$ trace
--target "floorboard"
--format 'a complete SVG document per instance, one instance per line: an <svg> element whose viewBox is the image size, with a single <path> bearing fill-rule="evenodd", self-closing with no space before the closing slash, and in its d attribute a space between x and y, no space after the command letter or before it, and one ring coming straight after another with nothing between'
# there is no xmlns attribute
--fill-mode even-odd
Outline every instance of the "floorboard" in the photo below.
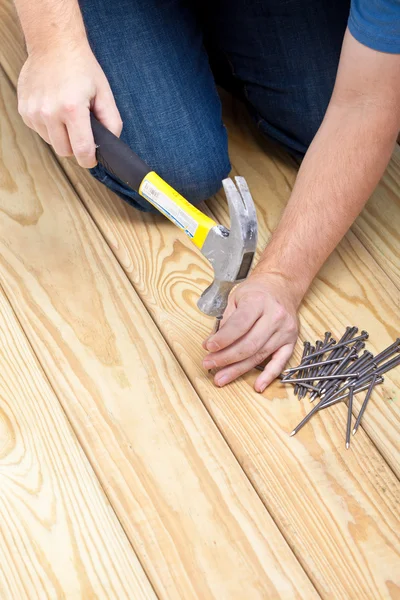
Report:
<svg viewBox="0 0 400 600"><path fill-rule="evenodd" d="M210 271L186 240L168 223L161 219L138 215L70 162L62 161L67 173L203 401L322 597L327 598L395 598L399 592L398 517L399 487L391 469L398 471L398 442L399 420L398 400L399 378L394 374L366 415L365 430L358 433L350 452L343 450L344 406L318 416L297 438L289 442L287 434L309 407L293 401L286 391L275 385L262 398L251 391L254 374L222 391L214 389L200 368L202 353L200 342L209 331L210 323L195 308L196 299L209 281ZM336 334L350 322L370 329L374 349L381 349L398 331L398 291L391 283L374 253L380 242L372 236L370 253L355 235L349 234L320 275L306 299L301 315L303 336L312 338L324 331L328 323ZM241 116L229 110L225 118L230 126L231 154L235 170L246 176L257 201L263 243L275 225L293 184L295 171L286 161L266 156L264 150L245 129L238 126ZM3 61L9 75L15 80L20 54L14 49ZM209 204L220 220L227 220L222 197ZM381 306L381 314L377 314L374 306Z"/></svg>
<svg viewBox="0 0 400 600"><path fill-rule="evenodd" d="M65 597L73 600L93 598L150 600L157 599L122 528L110 506L73 432L9 305L0 289L0 571L0 596L2 600L40 600Z"/></svg>
<svg viewBox="0 0 400 600"><path fill-rule="evenodd" d="M400 146L396 145L391 161L379 185L367 204L364 210L352 228L354 232L376 261L400 290L400 236L399 225L400 203Z"/></svg>
<svg viewBox="0 0 400 600"><path fill-rule="evenodd" d="M400 566L397 506L400 500L399 483L388 464L363 429L359 430L350 452L344 449L345 407L341 406L318 417L293 440L287 435L310 407L299 402L277 384L261 396L252 392L253 374L222 390L213 387L201 368L202 351L201 342L209 331L211 322L197 311L195 304L198 296L209 282L209 268L193 248L168 222L158 218L138 215L71 163L63 162L68 174L128 275L212 416L319 592L325 598L352 598L355 585L360 598L388 598L392 587L400 590L400 577L394 576ZM330 323L337 334L348 323L342 313L332 316L331 302L316 288L308 297L306 316L302 316L304 333L314 336ZM381 435L387 435L380 445L396 467L399 425L397 406L382 415L378 408L375 412ZM374 332L385 340L391 332L382 334L377 323L373 323ZM391 388L386 386L382 402L389 401ZM350 261L359 263L349 247ZM358 323L358 315L353 311L351 317ZM369 323L374 314L366 311ZM390 308L393 320L399 317ZM368 283L363 278L360 287ZM370 429L378 426L371 422Z"/></svg>
<svg viewBox="0 0 400 600"><path fill-rule="evenodd" d="M15 94L3 75L1 79L0 125L3 160L2 192L0 196L0 275L7 295L51 383L159 598L265 598L314 598L318 595L214 424L125 275L64 176L51 151L38 137L25 127L17 113Z"/></svg>

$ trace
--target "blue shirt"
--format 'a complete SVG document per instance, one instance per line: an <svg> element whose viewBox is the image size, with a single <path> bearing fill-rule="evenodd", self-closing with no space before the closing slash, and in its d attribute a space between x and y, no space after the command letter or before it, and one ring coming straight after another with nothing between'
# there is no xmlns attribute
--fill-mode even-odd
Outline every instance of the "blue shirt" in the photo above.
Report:
<svg viewBox="0 0 400 600"><path fill-rule="evenodd" d="M361 43L373 49L384 52L391 53L400 53L400 0L352 0L351 5L348 27L352 35Z"/></svg>

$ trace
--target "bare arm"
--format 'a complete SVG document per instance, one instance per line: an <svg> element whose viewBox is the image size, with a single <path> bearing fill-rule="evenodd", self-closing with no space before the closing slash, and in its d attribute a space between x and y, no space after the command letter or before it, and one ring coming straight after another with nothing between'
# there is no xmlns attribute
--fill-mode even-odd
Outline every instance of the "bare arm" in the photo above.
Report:
<svg viewBox="0 0 400 600"><path fill-rule="evenodd" d="M94 141L90 125L89 111L93 110L99 120L117 135L121 133L122 123L109 84L89 45L79 5L77 0L14 0L24 33L28 52L28 58L22 69L18 83L19 112L27 125L33 129L62 156L74 155L81 166L89 168L96 164Z"/></svg>
<svg viewBox="0 0 400 600"><path fill-rule="evenodd" d="M389 161L400 127L400 56L375 51L360 44L347 32L345 38L334 92L324 120L307 153L299 172L293 192L279 225L263 255L258 268L258 273L276 272L289 282L300 301L319 269L344 235L360 212L379 181Z"/></svg>
<svg viewBox="0 0 400 600"><path fill-rule="evenodd" d="M351 225L379 181L389 161L400 127L400 55L386 54L362 46L346 31L335 88L324 120L303 161L290 199L279 224L253 273L248 280L233 292L220 332L206 342L205 347L211 353L205 359L215 364L206 366L223 367L214 379L219 386L231 381L268 357L273 358L255 383L256 390L261 391L277 376L292 353L297 334L296 313L302 299L315 275Z"/></svg>
<svg viewBox="0 0 400 600"><path fill-rule="evenodd" d="M73 45L87 42L86 34L78 2L77 0L14 0L19 18L24 32L28 53L36 51L45 51L50 47L55 48L60 44L66 43Z"/></svg>

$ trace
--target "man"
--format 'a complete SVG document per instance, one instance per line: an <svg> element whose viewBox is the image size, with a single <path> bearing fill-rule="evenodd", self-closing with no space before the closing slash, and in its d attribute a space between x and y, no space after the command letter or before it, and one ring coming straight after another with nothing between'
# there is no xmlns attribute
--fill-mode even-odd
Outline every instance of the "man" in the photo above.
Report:
<svg viewBox="0 0 400 600"><path fill-rule="evenodd" d="M96 160L89 110L109 129L122 137L151 167L195 205L215 193L230 170L227 143L213 72L221 83L240 91L262 131L304 159L288 204L277 229L250 277L233 291L220 330L203 344L208 353L203 368L219 368L214 381L222 387L270 356L271 360L254 385L260 393L281 371L292 352L297 336L297 309L316 273L360 212L386 168L400 127L400 0L352 0L312 0L100 0L50 0L15 0L26 40L28 57L18 81L19 110L26 124L40 134L62 156L74 155L82 167L91 168L94 176L140 210L150 210L143 199L112 177Z"/></svg>

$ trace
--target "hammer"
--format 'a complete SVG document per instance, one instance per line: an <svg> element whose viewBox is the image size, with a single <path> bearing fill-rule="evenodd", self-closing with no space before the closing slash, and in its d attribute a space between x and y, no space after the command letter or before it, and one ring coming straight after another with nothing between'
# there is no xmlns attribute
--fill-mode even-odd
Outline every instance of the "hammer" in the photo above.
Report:
<svg viewBox="0 0 400 600"><path fill-rule="evenodd" d="M233 287L247 277L253 261L257 242L257 223L255 207L245 179L241 177L235 177L236 184L229 178L222 181L228 203L230 218L230 230L219 224L196 208L146 165L125 143L106 128L91 114L91 122L96 148L97 160L111 173L147 200L187 235L212 265L214 272L214 281L202 294L197 305L202 312L217 319L215 329L217 331L228 301L229 294Z"/></svg>

